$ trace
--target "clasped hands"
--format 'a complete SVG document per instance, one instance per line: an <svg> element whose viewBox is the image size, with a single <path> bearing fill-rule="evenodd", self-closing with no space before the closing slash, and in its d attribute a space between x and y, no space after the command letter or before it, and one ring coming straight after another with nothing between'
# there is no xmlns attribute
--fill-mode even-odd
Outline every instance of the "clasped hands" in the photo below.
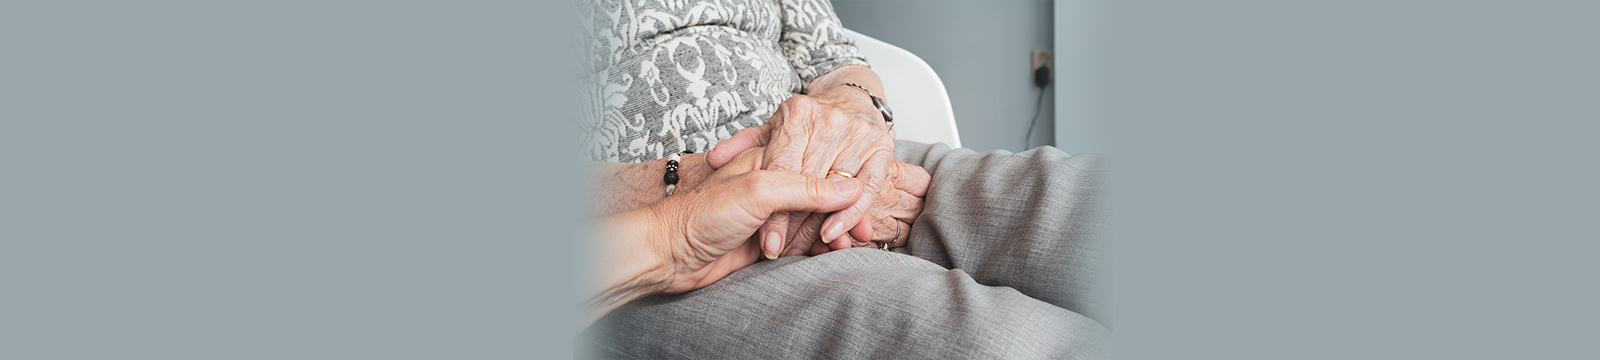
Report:
<svg viewBox="0 0 1600 360"><path fill-rule="evenodd" d="M708 153L705 159L716 171L696 186L639 210L647 211L655 231L651 237L662 240L650 249L662 270L655 275L664 282L660 292L677 293L704 287L761 258L820 253L881 242L903 247L909 236L910 225L920 213L930 176L923 168L894 160L893 134L862 91L841 87L810 96L798 95L785 101L766 124L739 131ZM852 178L829 173L831 169L854 175Z"/></svg>

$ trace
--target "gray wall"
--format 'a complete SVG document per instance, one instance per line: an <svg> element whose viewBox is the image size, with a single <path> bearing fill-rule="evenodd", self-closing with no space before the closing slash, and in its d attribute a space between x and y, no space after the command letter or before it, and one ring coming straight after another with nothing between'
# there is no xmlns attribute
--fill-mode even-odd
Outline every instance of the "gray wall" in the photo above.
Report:
<svg viewBox="0 0 1600 360"><path fill-rule="evenodd" d="M1111 23L1110 0L1056 0L1054 8L1055 16L1054 36L1055 62L1058 79L1070 79L1070 81L1060 81L1054 95L1054 105L1060 109L1055 114L1054 145L1067 153L1098 152L1112 152L1111 114L1108 108L1110 103L1108 74L1110 67L1110 29Z"/></svg>
<svg viewBox="0 0 1600 360"><path fill-rule="evenodd" d="M833 4L845 27L888 42L917 54L938 73L948 89L964 147L982 151L995 149L1024 150L1024 138L1040 95L1030 78L1031 50L1038 48L1047 49L1053 46L1053 6L1051 0L1002 0L980 1L920 0L833 0ZM1031 143L1035 146L1054 144L1054 85L1048 87Z"/></svg>

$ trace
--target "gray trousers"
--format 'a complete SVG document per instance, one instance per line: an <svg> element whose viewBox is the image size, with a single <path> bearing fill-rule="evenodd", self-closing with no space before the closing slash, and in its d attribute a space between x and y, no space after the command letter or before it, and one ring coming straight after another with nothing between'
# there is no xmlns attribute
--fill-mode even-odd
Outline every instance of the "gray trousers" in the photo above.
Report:
<svg viewBox="0 0 1600 360"><path fill-rule="evenodd" d="M1109 223L1104 154L1069 155L1047 146L1015 154L1003 151L981 152L902 141L897 143L897 158L926 168L933 177L921 214L912 226L909 244L892 252L869 248L848 249L813 257L798 256L760 262L702 289L682 294L645 297L613 311L587 330L583 337L594 342L591 355L608 358L1110 358L1109 308L1105 278L1109 259L1107 234Z"/></svg>

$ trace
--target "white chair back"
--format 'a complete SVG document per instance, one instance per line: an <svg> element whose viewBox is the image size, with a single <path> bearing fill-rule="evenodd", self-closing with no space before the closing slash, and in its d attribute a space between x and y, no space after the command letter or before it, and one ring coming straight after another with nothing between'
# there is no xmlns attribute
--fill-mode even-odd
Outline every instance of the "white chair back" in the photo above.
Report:
<svg viewBox="0 0 1600 360"><path fill-rule="evenodd" d="M895 115L896 138L928 143L943 142L954 148L961 147L953 110L943 83L931 67L913 53L882 41L845 29L845 34L854 40L860 52L867 59L883 82L886 98Z"/></svg>

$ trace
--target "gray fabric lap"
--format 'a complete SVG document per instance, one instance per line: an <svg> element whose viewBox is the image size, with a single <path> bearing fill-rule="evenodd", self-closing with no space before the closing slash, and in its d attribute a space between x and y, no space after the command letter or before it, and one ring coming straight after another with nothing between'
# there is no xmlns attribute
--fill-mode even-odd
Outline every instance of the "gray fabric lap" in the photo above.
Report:
<svg viewBox="0 0 1600 360"><path fill-rule="evenodd" d="M1098 358L1109 355L1109 331L1096 321L1027 296L1013 289L980 285L962 271L945 269L915 257L863 248L833 252L815 257L790 257L758 263L704 289L678 295L648 297L629 304L600 320L593 330L608 347L600 350L602 357L683 358L825 357L830 358Z"/></svg>
<svg viewBox="0 0 1600 360"><path fill-rule="evenodd" d="M598 338L600 357L639 358L1109 358L1109 309L1104 300L1102 273L1109 262L1108 245L1103 240L1106 224L1103 154L1068 155L1049 147L1015 154L1003 152L977 153L968 150L902 141L897 144L897 159L925 167L933 177L922 213L912 226L909 245L891 252L865 248L837 251L815 257L789 257L757 263L706 288L684 294L648 297L624 306L597 322L586 334Z"/></svg>
<svg viewBox="0 0 1600 360"><path fill-rule="evenodd" d="M911 240L906 247L897 250L932 262L943 267L965 271L981 284L1015 288L1027 295L1085 315L1111 326L1106 284L1109 261L1109 188L1105 185L1106 155L1093 153L1070 155L1048 146L1017 153L998 151L979 153L964 149L952 149L945 145L897 141L897 159L926 168L932 176L923 211L911 228Z"/></svg>

